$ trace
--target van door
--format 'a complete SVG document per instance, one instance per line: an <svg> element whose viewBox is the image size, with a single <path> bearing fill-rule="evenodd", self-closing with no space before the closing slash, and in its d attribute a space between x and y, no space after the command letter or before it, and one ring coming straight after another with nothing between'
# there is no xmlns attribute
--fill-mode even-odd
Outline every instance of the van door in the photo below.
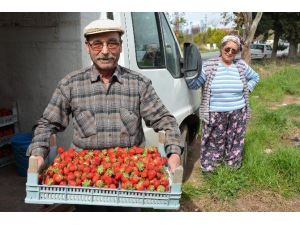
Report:
<svg viewBox="0 0 300 225"><path fill-rule="evenodd" d="M182 74L181 71L181 64L182 54L178 43L166 17L163 13L151 12L136 12L132 13L125 13L126 22L126 41L128 50L129 62L129 68L133 70L138 71L150 79L157 93L167 108L176 118L179 125L187 117L197 110L200 104L200 91L192 91L188 89ZM146 140L147 144L155 144L157 135L145 128Z"/></svg>
<svg viewBox="0 0 300 225"><path fill-rule="evenodd" d="M265 45L266 49L266 54L267 58L271 58L272 52L272 47L269 45Z"/></svg>

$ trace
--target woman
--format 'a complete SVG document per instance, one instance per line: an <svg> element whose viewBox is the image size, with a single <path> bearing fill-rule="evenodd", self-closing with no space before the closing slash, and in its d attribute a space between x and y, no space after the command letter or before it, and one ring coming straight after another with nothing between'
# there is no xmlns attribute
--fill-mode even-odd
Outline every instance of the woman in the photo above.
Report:
<svg viewBox="0 0 300 225"><path fill-rule="evenodd" d="M241 49L241 43L239 37L232 35L227 35L222 39L221 44L220 57L206 61L202 68L202 72L195 78L186 81L190 89L197 89L203 86L202 91L202 100L200 108L200 118L204 123L202 131L200 157L201 167L203 172L211 172L219 165L223 163L233 168L239 168L242 163L243 149L246 126L246 122L250 116L249 101L248 93L253 91L254 88L259 80L259 75L248 65L242 60L234 60L235 56Z"/></svg>

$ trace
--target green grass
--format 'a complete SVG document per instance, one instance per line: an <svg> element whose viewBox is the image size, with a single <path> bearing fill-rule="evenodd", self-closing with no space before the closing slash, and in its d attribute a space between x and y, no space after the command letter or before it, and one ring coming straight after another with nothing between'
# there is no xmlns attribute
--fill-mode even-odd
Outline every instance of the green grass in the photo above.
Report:
<svg viewBox="0 0 300 225"><path fill-rule="evenodd" d="M203 186L205 185L200 186L196 186L190 183L187 182L183 184L182 191L182 198L186 200L186 199L190 199L195 197L199 197L206 193L206 187Z"/></svg>
<svg viewBox="0 0 300 225"><path fill-rule="evenodd" d="M296 127L300 127L299 119L292 119L300 117L300 105L293 104L273 109L268 107L270 102L279 102L286 94L291 95L300 96L300 69L293 65L284 64L280 65L271 62L264 66L264 70L268 70L273 73L262 78L258 86L251 95L250 101L252 112L252 117L247 129L245 141L245 151L243 165L239 170L234 171L226 167L222 166L209 176L204 178L204 181L201 187L184 186L183 191L185 198L206 194L214 198L222 200L233 199L237 197L241 190L253 191L270 190L278 193L284 196L289 197L300 194L300 149L295 147L292 143L283 139ZM265 149L270 149L271 153L266 154ZM257 69L261 65L255 65ZM202 190L197 192L197 188Z"/></svg>
<svg viewBox="0 0 300 225"><path fill-rule="evenodd" d="M283 96L287 94L300 96L300 81L299 77L300 69L298 68L285 67L283 68L279 67L279 72L276 72L275 75L270 76L266 79L262 79L258 84L253 94L257 95L264 102L268 101L269 102L276 102L280 100ZM272 71L272 69L269 70Z"/></svg>
<svg viewBox="0 0 300 225"><path fill-rule="evenodd" d="M249 186L249 182L247 180L243 170L235 170L228 168L224 166L221 166L217 171L210 176L208 177L207 181L209 186L208 193L214 198L225 200L231 199L237 196L237 195L242 188L245 188Z"/></svg>

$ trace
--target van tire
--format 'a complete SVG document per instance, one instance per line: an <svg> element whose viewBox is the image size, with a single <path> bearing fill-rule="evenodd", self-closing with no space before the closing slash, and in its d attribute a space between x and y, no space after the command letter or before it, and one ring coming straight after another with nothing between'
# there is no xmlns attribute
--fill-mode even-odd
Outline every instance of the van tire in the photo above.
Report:
<svg viewBox="0 0 300 225"><path fill-rule="evenodd" d="M181 130L181 132L184 148L181 157L181 165L183 168L183 181L185 180L186 170L187 172L188 155L188 150L189 134L189 130L187 125L184 125Z"/></svg>

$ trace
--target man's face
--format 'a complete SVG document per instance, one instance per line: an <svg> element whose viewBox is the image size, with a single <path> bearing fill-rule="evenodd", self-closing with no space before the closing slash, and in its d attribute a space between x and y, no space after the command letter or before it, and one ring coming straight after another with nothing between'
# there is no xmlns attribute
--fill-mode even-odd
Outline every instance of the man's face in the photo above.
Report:
<svg viewBox="0 0 300 225"><path fill-rule="evenodd" d="M87 37L86 47L87 47L88 52L90 55L91 59L101 74L102 73L113 73L118 63L119 58L122 50L122 43L119 32L106 32L108 33L103 33L91 35Z"/></svg>

